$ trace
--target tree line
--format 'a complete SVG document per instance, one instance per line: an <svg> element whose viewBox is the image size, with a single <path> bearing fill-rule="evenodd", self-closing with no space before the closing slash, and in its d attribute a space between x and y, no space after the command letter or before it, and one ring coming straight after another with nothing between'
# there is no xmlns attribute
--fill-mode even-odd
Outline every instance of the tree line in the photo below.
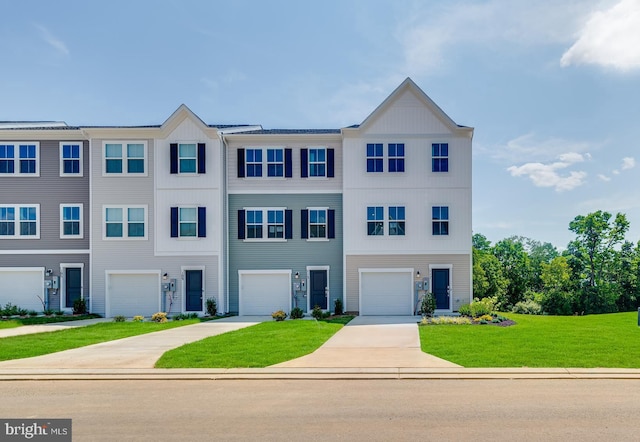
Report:
<svg viewBox="0 0 640 442"><path fill-rule="evenodd" d="M624 214L619 213L614 216L606 211L597 211L584 216L576 216L569 224L569 229L576 236L561 253L551 243L544 243L525 237L513 236L491 244L483 234L473 234L473 289L475 298L493 298L498 310L535 314L544 313L558 315L605 313L636 310L639 306L640 292L640 241L634 244L625 238L629 228L629 222Z"/></svg>

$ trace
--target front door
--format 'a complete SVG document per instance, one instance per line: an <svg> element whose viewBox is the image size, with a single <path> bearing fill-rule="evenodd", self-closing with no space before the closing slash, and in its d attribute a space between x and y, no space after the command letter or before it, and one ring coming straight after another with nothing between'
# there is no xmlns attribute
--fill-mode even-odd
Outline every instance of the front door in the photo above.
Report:
<svg viewBox="0 0 640 442"><path fill-rule="evenodd" d="M309 291L310 301L310 308L313 309L317 304L322 310L327 310L327 270L310 270L310 277Z"/></svg>
<svg viewBox="0 0 640 442"><path fill-rule="evenodd" d="M66 308L73 308L74 302L77 300L81 299L82 291L82 269L73 267L65 267L65 304Z"/></svg>
<svg viewBox="0 0 640 442"><path fill-rule="evenodd" d="M449 269L432 269L432 291L436 301L436 309L446 310L450 309L449 277Z"/></svg>
<svg viewBox="0 0 640 442"><path fill-rule="evenodd" d="M185 287L186 305L186 311L203 311L203 306L202 299L203 285L202 270L186 270L185 275L186 283Z"/></svg>

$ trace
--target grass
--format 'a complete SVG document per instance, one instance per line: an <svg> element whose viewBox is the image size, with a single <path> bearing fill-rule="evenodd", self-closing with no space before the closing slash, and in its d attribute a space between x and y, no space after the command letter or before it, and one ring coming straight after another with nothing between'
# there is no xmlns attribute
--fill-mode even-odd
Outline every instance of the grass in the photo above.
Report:
<svg viewBox="0 0 640 442"><path fill-rule="evenodd" d="M156 363L156 368L209 368L264 367L300 357L314 351L353 318L350 315L324 321L297 320L265 322L242 329L215 336L168 351Z"/></svg>
<svg viewBox="0 0 640 442"><path fill-rule="evenodd" d="M144 322L125 322L121 323L111 322L105 322L87 326L51 332L31 334L4 338L0 338L0 361L38 356L99 343L192 324L201 322L197 319L190 320L172 321L166 323Z"/></svg>
<svg viewBox="0 0 640 442"><path fill-rule="evenodd" d="M20 318L16 318L8 320L0 320L0 329L7 328L13 328L25 325L35 325L44 324L65 322L89 319L100 317L99 315L88 314L84 315L77 315L71 316L67 315L57 316L40 316Z"/></svg>
<svg viewBox="0 0 640 442"><path fill-rule="evenodd" d="M421 345L423 351L466 367L517 367L606 368L640 368L640 328L637 324L637 312L582 316L535 316L511 314L504 315L517 322L516 326L500 327L487 325L477 326L419 326Z"/></svg>

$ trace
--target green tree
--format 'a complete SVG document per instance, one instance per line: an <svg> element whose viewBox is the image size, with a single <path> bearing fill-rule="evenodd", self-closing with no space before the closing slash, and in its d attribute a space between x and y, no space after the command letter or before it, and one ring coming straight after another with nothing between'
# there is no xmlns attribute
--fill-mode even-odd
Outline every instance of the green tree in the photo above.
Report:
<svg viewBox="0 0 640 442"><path fill-rule="evenodd" d="M529 287L529 283L531 276L531 269L529 257L522 243L518 240L512 237L497 242L493 249L493 253L500 263L502 268L502 273L507 280L507 284L503 308L510 308L518 302L524 300L524 295Z"/></svg>
<svg viewBox="0 0 640 442"><path fill-rule="evenodd" d="M475 249L473 251L473 281L474 297L482 298L489 297L495 297L499 302L504 299L508 282L503 276L500 262L493 254Z"/></svg>

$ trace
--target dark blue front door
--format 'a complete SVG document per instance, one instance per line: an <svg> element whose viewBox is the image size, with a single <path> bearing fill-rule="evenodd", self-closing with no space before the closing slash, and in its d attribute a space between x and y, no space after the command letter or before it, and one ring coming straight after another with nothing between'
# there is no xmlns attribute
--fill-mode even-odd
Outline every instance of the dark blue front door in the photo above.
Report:
<svg viewBox="0 0 640 442"><path fill-rule="evenodd" d="M202 291L203 287L202 274L202 270L187 270L185 273L186 284L185 288L186 294L186 311L202 311Z"/></svg>
<svg viewBox="0 0 640 442"><path fill-rule="evenodd" d="M82 283L82 268L71 268L69 267L65 269L65 304L67 308L72 308L75 301L81 299Z"/></svg>
<svg viewBox="0 0 640 442"><path fill-rule="evenodd" d="M446 310L450 309L449 277L449 269L432 269L432 291L435 297L436 303L436 309L442 309Z"/></svg>
<svg viewBox="0 0 640 442"><path fill-rule="evenodd" d="M310 306L312 310L317 304L322 310L327 310L327 299L326 295L327 283L327 270L310 270L310 284L309 288L310 292Z"/></svg>

